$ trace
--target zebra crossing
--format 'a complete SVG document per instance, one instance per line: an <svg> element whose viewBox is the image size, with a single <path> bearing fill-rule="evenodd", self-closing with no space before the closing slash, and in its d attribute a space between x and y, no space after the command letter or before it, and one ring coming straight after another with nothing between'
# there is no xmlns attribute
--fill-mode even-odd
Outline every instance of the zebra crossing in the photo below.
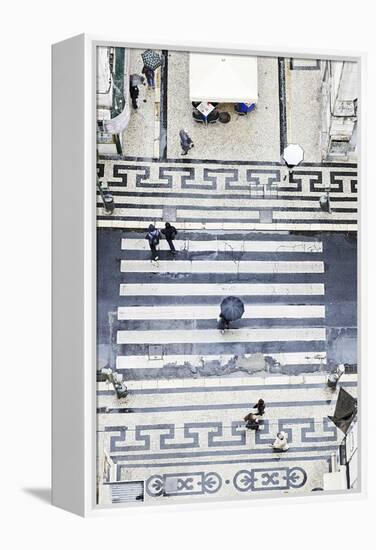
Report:
<svg viewBox="0 0 376 550"><path fill-rule="evenodd" d="M148 369L148 377L154 372L156 379L163 374L163 368L174 369L179 377L179 370L208 368L218 366L231 371L252 369L267 370L272 365L300 372L323 370L326 364L325 291L325 265L323 259L323 244L319 237L290 235L276 232L216 233L179 231L179 237L175 243L177 252L172 258L165 240L160 241L159 261L152 261L144 233L132 232L123 233L121 241L119 302L114 339L116 343L116 368L129 379L132 375L141 376L144 369ZM222 334L216 327L221 300L228 295L240 296L245 305L244 315Z"/></svg>

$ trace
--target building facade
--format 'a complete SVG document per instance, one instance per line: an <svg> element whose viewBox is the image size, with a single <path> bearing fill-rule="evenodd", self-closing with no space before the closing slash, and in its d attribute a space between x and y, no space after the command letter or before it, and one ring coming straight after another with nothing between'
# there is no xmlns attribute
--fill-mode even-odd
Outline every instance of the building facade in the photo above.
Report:
<svg viewBox="0 0 376 550"><path fill-rule="evenodd" d="M354 62L342 61L323 60L321 64L322 78L322 127L321 144L323 161L356 161L357 137L357 106L359 91L359 83L358 64Z"/></svg>
<svg viewBox="0 0 376 550"><path fill-rule="evenodd" d="M129 122L130 116L129 81L129 50L124 48L102 47L98 47L97 62L97 88L96 92L97 104L97 134L98 154L106 156L121 154L123 153L123 140L122 135Z"/></svg>

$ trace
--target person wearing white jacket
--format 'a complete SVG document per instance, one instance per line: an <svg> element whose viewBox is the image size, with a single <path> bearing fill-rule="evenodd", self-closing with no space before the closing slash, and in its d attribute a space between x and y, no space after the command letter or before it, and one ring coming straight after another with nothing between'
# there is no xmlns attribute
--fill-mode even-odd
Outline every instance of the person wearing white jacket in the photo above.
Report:
<svg viewBox="0 0 376 550"><path fill-rule="evenodd" d="M287 451L289 448L287 435L285 432L281 431L282 432L278 432L276 438L274 442L271 446L272 446L274 450L279 451Z"/></svg>

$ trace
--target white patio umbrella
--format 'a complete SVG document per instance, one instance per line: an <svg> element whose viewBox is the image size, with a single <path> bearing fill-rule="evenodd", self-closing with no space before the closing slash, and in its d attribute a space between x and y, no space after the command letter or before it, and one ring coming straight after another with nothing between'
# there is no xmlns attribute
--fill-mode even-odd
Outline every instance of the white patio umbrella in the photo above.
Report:
<svg viewBox="0 0 376 550"><path fill-rule="evenodd" d="M296 144L290 144L284 149L283 154L283 158L288 166L295 166L302 162L304 157L304 151L302 147L300 145Z"/></svg>
<svg viewBox="0 0 376 550"><path fill-rule="evenodd" d="M235 103L240 102L257 103L258 99L258 67L257 58L239 55L222 55L195 53L189 53L189 72L190 100L203 102Z"/></svg>

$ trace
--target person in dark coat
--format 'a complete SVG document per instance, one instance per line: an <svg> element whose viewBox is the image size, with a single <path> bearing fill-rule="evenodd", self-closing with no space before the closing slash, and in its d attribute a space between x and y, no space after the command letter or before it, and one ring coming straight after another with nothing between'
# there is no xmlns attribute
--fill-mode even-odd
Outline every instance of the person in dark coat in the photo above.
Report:
<svg viewBox="0 0 376 550"><path fill-rule="evenodd" d="M152 255L152 260L157 260L158 258L157 247L159 244L160 239L161 235L160 231L152 224L149 225L147 236L146 234L145 238L148 240L150 248Z"/></svg>
<svg viewBox="0 0 376 550"><path fill-rule="evenodd" d="M259 430L259 421L257 417L254 413L251 412L244 417L244 421L246 422L246 428L249 429L257 431Z"/></svg>
<svg viewBox="0 0 376 550"><path fill-rule="evenodd" d="M183 151L180 155L187 155L188 151L194 146L193 142L189 135L187 131L183 129L182 128L179 132L180 141L181 147Z"/></svg>
<svg viewBox="0 0 376 550"><path fill-rule="evenodd" d="M165 237L167 242L168 242L170 249L171 253L176 253L176 252L173 241L177 235L177 231L175 227L173 226L168 222L166 222L165 225L165 229L162 229L161 232Z"/></svg>
<svg viewBox="0 0 376 550"><path fill-rule="evenodd" d="M154 89L155 89L155 71L149 67L143 66L142 73L143 74L145 75L149 88Z"/></svg>
<svg viewBox="0 0 376 550"><path fill-rule="evenodd" d="M230 328L230 321L222 314L224 313L220 313L218 320L218 329L221 330L222 334L224 334L225 330Z"/></svg>
<svg viewBox="0 0 376 550"><path fill-rule="evenodd" d="M265 403L263 399L259 399L257 403L255 404L253 408L257 410L257 412L255 414L262 417L265 411Z"/></svg>
<svg viewBox="0 0 376 550"><path fill-rule="evenodd" d="M132 107L135 109L137 109L138 108L137 99L139 95L139 89L137 85L132 85L131 83L130 88L130 95L132 103Z"/></svg>

